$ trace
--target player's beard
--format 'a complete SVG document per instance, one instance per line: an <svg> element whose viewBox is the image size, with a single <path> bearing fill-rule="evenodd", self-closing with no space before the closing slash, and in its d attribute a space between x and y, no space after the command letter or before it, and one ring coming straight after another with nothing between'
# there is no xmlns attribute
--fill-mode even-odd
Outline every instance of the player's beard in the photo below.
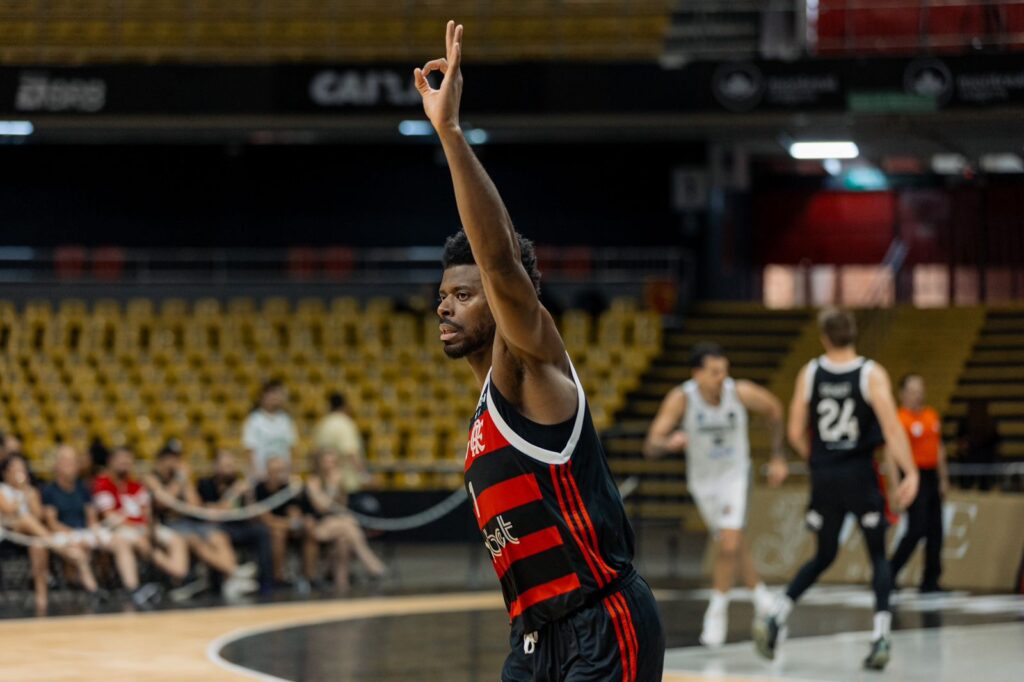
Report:
<svg viewBox="0 0 1024 682"><path fill-rule="evenodd" d="M478 352L493 344L495 332L495 325L489 325L482 328L475 329L472 333L468 330L462 329L462 339L455 343L446 343L442 349L449 359L462 359Z"/></svg>

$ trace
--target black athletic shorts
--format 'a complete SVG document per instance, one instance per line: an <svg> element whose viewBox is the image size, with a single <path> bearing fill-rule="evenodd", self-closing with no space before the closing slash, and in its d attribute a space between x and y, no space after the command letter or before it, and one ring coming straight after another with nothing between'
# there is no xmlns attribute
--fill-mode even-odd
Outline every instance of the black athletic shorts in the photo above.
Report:
<svg viewBox="0 0 1024 682"><path fill-rule="evenodd" d="M591 605L583 608L558 621L546 625L539 631L534 651L528 654L524 649L524 634L518 623L513 626L510 641L512 649L505 663L501 678L502 682L661 682L664 662L665 641L657 606L649 586L636 572L624 579L619 590Z"/></svg>
<svg viewBox="0 0 1024 682"><path fill-rule="evenodd" d="M843 466L812 471L811 478L811 497L807 515L807 525L814 531L820 530L826 520L841 520L848 513L853 514L862 528L869 529L878 527L884 529L887 525L887 506L880 479L874 467L870 464L859 466Z"/></svg>

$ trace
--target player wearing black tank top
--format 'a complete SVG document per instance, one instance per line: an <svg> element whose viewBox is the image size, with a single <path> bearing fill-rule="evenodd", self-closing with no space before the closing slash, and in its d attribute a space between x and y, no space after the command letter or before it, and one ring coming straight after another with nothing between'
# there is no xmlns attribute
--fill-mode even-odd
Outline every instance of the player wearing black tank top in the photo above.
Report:
<svg viewBox="0 0 1024 682"><path fill-rule="evenodd" d="M449 357L467 359L483 391L472 423L466 455L466 485L484 544L491 557L502 588L511 623L510 652L502 672L503 682L594 680L625 682L661 680L665 640L651 590L632 568L633 536L587 407L586 398L553 319L539 300L539 276L532 244L516 233L500 196L463 136L459 123L463 26L448 22L446 58L429 62L413 74L427 115L438 134L449 164L463 230L446 242L439 304L440 338ZM436 89L426 78L435 70L444 75Z"/></svg>
<svg viewBox="0 0 1024 682"><path fill-rule="evenodd" d="M828 308L818 318L825 355L809 363L799 373L790 409L788 433L792 448L809 463L811 478L811 498L806 518L808 527L817 534L817 554L799 570L769 617L757 623L754 630L758 652L770 659L774 657L778 636L794 604L831 564L838 550L838 540L846 514L853 514L861 528L873 567L873 588L875 595L875 617L870 653L864 661L865 668L880 670L888 663L891 648L889 598L892 583L885 553L886 507L874 460L875 449L883 444L904 475L896 490L896 503L905 510L917 494L918 475L906 436L896 410L889 377L883 367L856 354L856 320L850 311Z"/></svg>

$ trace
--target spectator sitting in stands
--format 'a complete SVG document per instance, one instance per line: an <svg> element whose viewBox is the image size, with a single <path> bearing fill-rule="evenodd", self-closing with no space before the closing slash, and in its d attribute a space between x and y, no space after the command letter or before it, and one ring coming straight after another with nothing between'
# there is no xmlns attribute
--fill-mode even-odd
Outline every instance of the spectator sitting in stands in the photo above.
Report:
<svg viewBox="0 0 1024 682"><path fill-rule="evenodd" d="M98 476L93 484L93 500L105 524L115 529L115 536L123 537L131 546L138 556L151 562L175 582L179 582L187 576L189 569L188 547L184 538L167 528L153 524L149 492L132 475L134 454L130 447L120 446L113 449L108 460L108 473Z"/></svg>
<svg viewBox="0 0 1024 682"><path fill-rule="evenodd" d="M200 480L197 485L197 493L207 508L225 510L240 508L251 495L251 484L239 470L237 455L229 450L220 450L217 455L213 475ZM268 594L273 586L274 574L270 534L267 527L255 519L222 522L219 526L222 531L227 534L234 546L251 548L257 559L259 581L261 594Z"/></svg>
<svg viewBox="0 0 1024 682"><path fill-rule="evenodd" d="M364 445L355 420L348 414L346 398L340 392L333 392L328 396L329 413L320 420L314 429L314 441L317 452L331 451L340 456L339 465L345 490L350 494L358 491L362 486L367 476L364 458Z"/></svg>
<svg viewBox="0 0 1024 682"><path fill-rule="evenodd" d="M179 512L171 506L175 501L195 507L201 507L201 500L191 480L187 466L183 461L180 450L173 444L167 444L158 454L152 473L144 477L144 482L153 495L155 508L162 524L183 537L187 543L190 551L202 562L224 576L222 592L226 599L232 600L257 590L258 585L253 579L256 568L252 563L240 568L229 537L214 523L193 519Z"/></svg>
<svg viewBox="0 0 1024 682"><path fill-rule="evenodd" d="M345 593L349 588L349 558L353 554L362 562L372 577L380 579L386 572L386 567L369 546L362 530L353 516L346 508L348 494L346 474L339 464L338 454L330 449L317 454L314 474L308 478L306 487L309 503L317 520L313 528L313 536L317 543L333 543L335 552L334 577L336 589Z"/></svg>
<svg viewBox="0 0 1024 682"><path fill-rule="evenodd" d="M131 594L132 602L142 607L152 594L149 589L140 589L136 558L130 542L122 535L116 535L99 523L99 515L93 503L90 488L79 476L80 466L78 454L71 445L62 445L56 450L53 482L45 486L42 491L42 498L45 509L47 525L56 534L73 540L87 553L96 548L109 552L113 555L116 568L123 585Z"/></svg>
<svg viewBox="0 0 1024 682"><path fill-rule="evenodd" d="M959 461L963 463L983 467L994 464L997 459L1000 438L998 433L996 421L991 417L987 399L973 399L968 402L967 415L959 422L957 436ZM966 489L972 489L976 483L981 491L986 491L990 489L993 477L991 472L984 473L976 472L961 476L960 485Z"/></svg>
<svg viewBox="0 0 1024 682"><path fill-rule="evenodd" d="M246 419L243 426L242 440L251 461L251 470L259 479L266 475L267 460L272 457L282 458L290 466L293 449L297 440L297 431L293 420L285 410L287 394L281 381L272 380L263 385L257 407Z"/></svg>
<svg viewBox="0 0 1024 682"><path fill-rule="evenodd" d="M301 542L302 548L303 568L305 583L302 587L307 588L315 573L315 566L317 555L317 544L312 532L315 523L309 503L303 491L288 501L261 515L260 520L267 528L270 534L272 546L274 579L280 584L286 584L284 572L284 567L289 540ZM257 501L263 501L289 487L290 471L289 462L282 457L269 457L266 462L266 478L255 486L255 497Z"/></svg>
<svg viewBox="0 0 1024 682"><path fill-rule="evenodd" d="M0 474L0 517L5 527L17 533L52 542L51 547L56 553L74 566L83 587L91 594L97 594L97 584L88 561L88 554L76 543L57 543L42 521L43 513L39 492L30 485L27 463L18 453L7 456ZM33 575L37 610L43 612L47 607L47 583L49 575L49 553L45 546L29 546L28 551Z"/></svg>

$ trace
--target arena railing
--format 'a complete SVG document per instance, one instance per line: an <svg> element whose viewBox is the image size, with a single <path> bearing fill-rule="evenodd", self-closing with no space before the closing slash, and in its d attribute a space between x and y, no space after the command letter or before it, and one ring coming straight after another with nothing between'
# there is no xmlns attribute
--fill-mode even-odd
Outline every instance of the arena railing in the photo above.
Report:
<svg viewBox="0 0 1024 682"><path fill-rule="evenodd" d="M440 246L358 249L341 246L258 248L189 248L155 249L60 247L56 248L0 247L0 284L42 283L187 284L215 284L345 282L353 283L432 284L437 283L442 251ZM538 245L537 254L546 281L616 282L643 282L655 278L677 278L684 266L684 251L670 247L558 247Z"/></svg>

